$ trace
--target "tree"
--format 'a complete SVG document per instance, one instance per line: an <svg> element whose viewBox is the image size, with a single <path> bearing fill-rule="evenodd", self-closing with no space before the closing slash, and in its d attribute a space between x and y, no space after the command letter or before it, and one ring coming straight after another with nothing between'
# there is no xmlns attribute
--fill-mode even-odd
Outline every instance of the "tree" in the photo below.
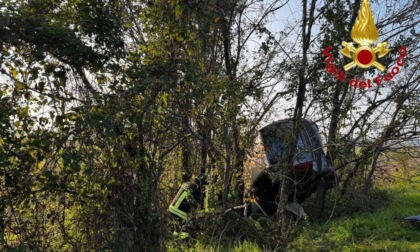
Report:
<svg viewBox="0 0 420 252"><path fill-rule="evenodd" d="M407 131L411 132L410 137L399 140L411 142L417 138L417 130L412 127L413 120L418 114L415 110L405 111L413 116L410 123L405 124L405 120L400 121L400 127L386 126L396 116L404 113L398 108L411 99L418 100L417 93L418 88L415 83L417 74L416 67L412 68L407 63L401 70L404 74L398 75L392 83L381 82L381 87L371 90L357 90L344 83L344 87L334 81L332 76L325 76L324 64L318 66L314 70L322 74L315 78L323 80L321 85L313 88L314 94L311 106L307 108L307 113L316 113L324 116L319 120L328 132L328 151L343 179L342 192L354 193L349 187L353 179L364 174L366 166L376 167L377 159L382 151L391 150L395 143L396 139L390 135ZM416 55L416 43L412 44L409 38L414 34L405 32L414 27L413 19L409 18L415 11L408 5L402 4L403 8L393 13L405 13L407 18L403 20L405 29L398 29L393 21L389 22L390 12L385 15L378 11L383 19L376 20L380 33L385 34L392 30L391 35L381 39L394 46L387 58L380 59L389 66L387 73L393 69L400 55L399 51L405 46ZM341 4L331 5L333 9L326 12L331 18L330 23L327 15L325 28L327 32L322 40L320 51L330 45L338 49L340 41L346 41L350 39L345 37L346 32L350 31L356 19L354 14L347 24L341 24L334 19L335 13L342 13L347 9ZM353 70L347 73L347 81L354 78L363 79L374 78L379 75L372 70L367 73L363 71ZM364 183L365 195L375 168L371 168L367 179ZM344 65L337 53L334 57L334 62L337 66ZM357 153L354 146L363 147L363 154ZM348 12L354 10L361 4L356 2L356 6L348 8ZM331 100L330 96L331 92L329 88L335 86ZM384 144L389 147L382 149L380 143ZM395 36L400 36L400 40L394 40ZM393 88L388 90L387 86L392 84ZM411 90L409 95L405 93L407 89ZM415 82L407 81L409 78ZM400 97L405 97L406 101ZM409 10L413 11L410 15ZM402 69L407 67L406 71Z"/></svg>
<svg viewBox="0 0 420 252"><path fill-rule="evenodd" d="M252 9L256 1L231 1L224 3L216 1L69 1L59 4L49 1L34 1L3 4L1 13L2 79L5 99L13 99L19 109L23 103L22 110L8 109L8 117L22 114L17 120L24 122L22 132L31 141L6 139L3 145L33 154L31 146L38 146L40 154L26 166L16 163L4 165L4 181L12 168L21 175L24 170L29 175L11 184L11 188L25 187L18 198L7 190L2 193L3 203L13 198L15 203L8 206L2 204L5 221L3 227L5 247L27 246L31 249L50 250L74 249L79 250L161 250L163 203L160 190L177 188L175 183L168 189L161 177L172 173L178 179L180 167L184 170L186 179L199 170L224 178L216 182L215 195L220 190L226 208L231 187L235 185L234 174L240 171L245 149L252 142L248 138L278 97L260 103L261 113L250 119L243 114L243 107L262 98L264 85L272 77L273 57L269 46L272 40L271 34L264 26L264 21L282 5L277 0L255 18ZM248 68L242 61L253 34L261 35L266 40L253 52L259 59ZM18 128L10 127L11 136L20 134ZM47 230L35 239L38 230ZM38 139L41 131L46 140ZM49 144L39 146L38 140ZM14 158L5 154L5 160Z"/></svg>

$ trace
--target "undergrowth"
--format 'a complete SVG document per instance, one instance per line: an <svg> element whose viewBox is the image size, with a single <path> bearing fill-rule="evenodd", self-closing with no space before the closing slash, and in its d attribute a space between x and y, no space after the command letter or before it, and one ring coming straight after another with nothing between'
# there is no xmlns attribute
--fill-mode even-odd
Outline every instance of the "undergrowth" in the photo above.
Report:
<svg viewBox="0 0 420 252"><path fill-rule="evenodd" d="M400 180L380 185L375 194L385 193L387 201L378 201L381 205L371 211L361 211L351 214L348 210L347 214L342 214L339 218L335 218L323 223L300 227L299 235L287 245L287 251L420 251L420 229L416 226L403 219L406 217L420 214L420 175L409 179L410 180ZM383 203L388 201L388 205Z"/></svg>
<svg viewBox="0 0 420 252"><path fill-rule="evenodd" d="M376 185L367 196L363 194L355 187L353 193L343 197L338 190L332 189L326 202L324 219L316 223L312 222L308 216L295 225L290 225L288 231L281 236L280 228L276 222L261 219L257 221L243 218L240 213L232 213L222 217L218 215L208 216L201 221L204 229L189 240L173 240L167 245L168 251L227 251L340 251L420 251L420 228L403 219L413 215L420 215L420 171L416 166L413 170L401 169L394 172L392 176L377 181Z"/></svg>

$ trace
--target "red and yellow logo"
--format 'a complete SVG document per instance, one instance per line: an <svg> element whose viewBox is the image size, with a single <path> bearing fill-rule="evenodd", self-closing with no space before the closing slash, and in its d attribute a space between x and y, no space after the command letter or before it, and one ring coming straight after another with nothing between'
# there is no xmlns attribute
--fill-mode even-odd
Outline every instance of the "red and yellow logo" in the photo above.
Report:
<svg viewBox="0 0 420 252"><path fill-rule="evenodd" d="M385 71L385 66L376 61L376 57L381 58L388 54L390 50L386 48L389 43L386 42L377 43L374 49L370 47L378 38L378 33L377 28L374 22L374 17L370 8L369 1L367 0L363 0L358 17L352 29L351 34L352 40L360 45L357 48L352 45L354 44L343 41L342 44L344 48L340 50L340 53L349 58L353 58L353 61L343 67L346 72L357 65L358 67L366 69L373 66L381 71Z"/></svg>
<svg viewBox="0 0 420 252"><path fill-rule="evenodd" d="M351 31L351 35L353 42L342 41L343 48L340 51L341 54L348 58L352 59L352 61L344 66L344 70L342 70L333 63L335 57L329 52L333 49L332 45L323 50L323 55L326 56L325 62L327 63L326 67L326 71L341 82L345 82L347 77L346 72L356 66L360 68L366 69L372 66L377 68L381 72L385 71L386 67L376 60L385 56L391 51L387 48L388 44L387 42L378 42L374 48L370 47L378 38L378 31L374 21L374 17L371 10L370 5L368 0L363 0L358 15L357 19ZM397 60L396 65L388 73L380 74L373 79L361 80L357 78L349 80L349 85L353 87L367 88L371 88L373 83L374 84L379 87L385 82L390 82L400 71L400 69L404 64L407 53L407 48L403 45L399 51L400 56ZM352 42L358 43L357 48Z"/></svg>

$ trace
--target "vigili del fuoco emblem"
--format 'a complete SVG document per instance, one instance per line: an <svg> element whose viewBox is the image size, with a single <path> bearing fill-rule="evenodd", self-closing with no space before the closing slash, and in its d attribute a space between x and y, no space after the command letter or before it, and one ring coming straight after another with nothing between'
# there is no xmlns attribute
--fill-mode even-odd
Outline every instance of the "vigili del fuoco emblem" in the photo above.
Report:
<svg viewBox="0 0 420 252"><path fill-rule="evenodd" d="M385 71L385 66L378 62L375 58L381 58L388 54L390 50L386 48L388 44L387 42L383 42L377 43L373 49L371 46L378 38L378 33L377 28L374 22L374 18L368 0L363 0L359 12L358 17L351 31L351 36L353 41L359 44L357 48L350 42L342 42L343 49L340 50L340 53L349 58L354 60L344 66L344 70L347 71L357 65L358 67L366 69L373 66L381 71Z"/></svg>

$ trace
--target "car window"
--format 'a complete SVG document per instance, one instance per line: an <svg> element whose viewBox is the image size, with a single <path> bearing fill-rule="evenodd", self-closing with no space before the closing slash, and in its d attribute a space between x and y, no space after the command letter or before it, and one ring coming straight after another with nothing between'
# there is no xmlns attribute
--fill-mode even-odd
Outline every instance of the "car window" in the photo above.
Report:
<svg viewBox="0 0 420 252"><path fill-rule="evenodd" d="M305 146L303 142L301 137L299 136L297 144L297 148L298 150L302 150L306 147Z"/></svg>
<svg viewBox="0 0 420 252"><path fill-rule="evenodd" d="M273 137L270 137L266 139L266 147L265 145L266 150L266 154L269 164L273 165L273 164L277 163L278 160L284 157L285 153L285 150L284 141L280 139L277 139Z"/></svg>
<svg viewBox="0 0 420 252"><path fill-rule="evenodd" d="M322 141L318 131L318 129L315 125L311 125L311 137L310 137L312 144L314 148L321 148L322 150Z"/></svg>
<svg viewBox="0 0 420 252"><path fill-rule="evenodd" d="M315 125L311 125L311 142L313 146L311 147L314 149L314 153L316 157L320 171L327 169L330 165L329 165L324 153L322 140L317 127Z"/></svg>
<svg viewBox="0 0 420 252"><path fill-rule="evenodd" d="M299 136L297 144L297 151L296 155L294 159L294 163L300 163L309 162L313 160L313 156L310 150L310 146L305 145L305 143L302 138L306 138L307 140L307 135L304 130L302 130Z"/></svg>

